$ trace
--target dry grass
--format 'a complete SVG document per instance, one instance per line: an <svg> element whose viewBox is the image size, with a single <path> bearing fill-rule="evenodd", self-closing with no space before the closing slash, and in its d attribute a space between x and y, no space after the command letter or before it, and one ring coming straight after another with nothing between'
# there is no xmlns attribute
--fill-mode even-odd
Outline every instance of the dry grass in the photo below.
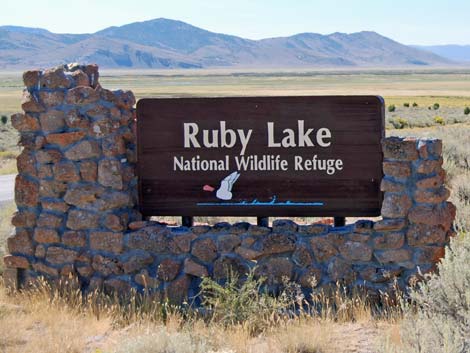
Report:
<svg viewBox="0 0 470 353"><path fill-rule="evenodd" d="M4 175L15 174L17 173L17 170L16 159L8 159L4 160L0 160L0 175Z"/></svg>
<svg viewBox="0 0 470 353"><path fill-rule="evenodd" d="M9 114L5 114L7 116L8 120L6 124L0 123L0 152L5 151L18 151L20 147L17 147L18 138L18 134L11 124ZM20 100L21 95L16 99ZM21 110L17 110L14 112L18 112ZM0 115L4 115L4 114L0 114Z"/></svg>
<svg viewBox="0 0 470 353"><path fill-rule="evenodd" d="M190 329L178 330L151 325L139 325L126 332L126 336L113 337L114 340L119 340L119 344L105 345L104 352L112 352L118 345L117 352L148 353L146 352L167 353L200 352L200 346L206 348L201 352L235 353L377 353L380 345L379 337L389 332L398 330L396 325L383 322L366 321L362 322L337 323L333 321L309 320L300 320L275 329L261 336L252 337L242 327L231 327L227 329L220 327L209 327L201 325L194 325Z"/></svg>
<svg viewBox="0 0 470 353"><path fill-rule="evenodd" d="M13 174L17 172L16 162L16 158L20 152L20 148L17 146L18 134L16 130L12 127L10 121L6 125L0 124L0 175Z"/></svg>
<svg viewBox="0 0 470 353"><path fill-rule="evenodd" d="M13 228L11 224L11 217L13 213L16 209L16 206L13 201L5 203L0 203L0 275L3 271L3 263L2 259L6 252L6 239L9 235L12 232Z"/></svg>
<svg viewBox="0 0 470 353"><path fill-rule="evenodd" d="M16 157L18 156L18 152L14 151L0 151L0 175L15 174L17 173L17 168Z"/></svg>
<svg viewBox="0 0 470 353"><path fill-rule="evenodd" d="M337 310L326 304L327 297L323 295L316 297L327 310L317 312L313 311L287 315L279 315L279 305L272 305L271 322L259 332L255 332L243 321L227 325L222 321L212 319L193 310L170 307L152 297L140 297L132 295L125 304L114 297L108 297L96 292L83 296L72 280L68 285L53 289L45 283L40 283L36 289L21 293L7 294L4 288L0 286L0 352L119 352L134 353L141 352L172 353L200 352L267 353L283 353L376 352L379 342L378 338L397 324L385 311L383 315L373 310L367 300L357 295L345 296L343 289L336 290L333 296ZM256 320L256 312L253 310L251 320Z"/></svg>
<svg viewBox="0 0 470 353"><path fill-rule="evenodd" d="M394 104L397 108L403 108L403 111L412 111L413 109L424 108L432 107L434 103L439 103L440 109L445 108L457 108L459 109L466 106L470 106L470 97L460 96L447 96L443 95L431 96L420 96L413 95L409 96L387 96L386 99L387 104ZM409 107L404 106L405 103L409 103ZM415 103L419 106L413 107L413 103Z"/></svg>
<svg viewBox="0 0 470 353"><path fill-rule="evenodd" d="M364 94L381 95L385 97L418 97L425 96L448 97L469 97L470 87L468 77L470 73L466 71L461 73L449 71L427 71L415 72L394 70L372 71L308 71L283 70L260 72L229 72L221 70L202 70L197 73L193 71L185 71L177 74L167 71L122 71L109 72L103 71L100 80L105 87L132 89L137 97L162 96L211 96L234 95L242 96L251 95L305 95Z"/></svg>
<svg viewBox="0 0 470 353"><path fill-rule="evenodd" d="M66 307L59 307L37 298L18 296L14 297L6 296L3 288L0 293L0 352L21 352L25 353L50 352L83 352L90 340L101 335L105 335L110 328L110 321L104 318L98 320L91 315L86 313L78 314Z"/></svg>

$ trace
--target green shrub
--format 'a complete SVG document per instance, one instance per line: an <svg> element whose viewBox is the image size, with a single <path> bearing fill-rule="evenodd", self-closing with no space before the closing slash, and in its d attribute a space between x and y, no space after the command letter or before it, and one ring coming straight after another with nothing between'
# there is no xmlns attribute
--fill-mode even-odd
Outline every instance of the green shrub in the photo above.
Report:
<svg viewBox="0 0 470 353"><path fill-rule="evenodd" d="M8 121L8 117L4 115L2 115L0 119L1 123L4 125L6 125Z"/></svg>
<svg viewBox="0 0 470 353"><path fill-rule="evenodd" d="M470 107L465 107L464 112L465 115L469 115L470 113Z"/></svg>
<svg viewBox="0 0 470 353"><path fill-rule="evenodd" d="M409 127L410 125L407 119L401 118L402 117L398 117L394 119L389 120L391 121L390 122L396 130L397 129L403 129Z"/></svg>
<svg viewBox="0 0 470 353"><path fill-rule="evenodd" d="M410 104L407 102L406 101L403 105L403 106L408 108L409 106L410 108Z"/></svg>
<svg viewBox="0 0 470 353"><path fill-rule="evenodd" d="M394 112L396 110L396 106L392 104L393 105L389 105L388 107L388 111L390 112Z"/></svg>
<svg viewBox="0 0 470 353"><path fill-rule="evenodd" d="M414 107L418 107L418 104L415 102L413 102L412 106Z"/></svg>
<svg viewBox="0 0 470 353"><path fill-rule="evenodd" d="M265 292L263 288L265 282L264 278L255 278L253 269L247 276L246 280L241 281L239 275L230 270L228 273L228 278L224 285L220 284L208 277L204 277L200 285L201 290L200 295L202 301L202 305L211 316L211 320L222 324L226 326L237 324L243 324L251 332L261 332L270 327L281 318L282 314L295 307L294 299L296 296L290 293L286 289L281 292L281 294L275 297Z"/></svg>
<svg viewBox="0 0 470 353"><path fill-rule="evenodd" d="M445 121L444 118L440 117L442 116L437 116L434 118L434 122L437 124L441 125L445 125Z"/></svg>
<svg viewBox="0 0 470 353"><path fill-rule="evenodd" d="M434 110L438 110L440 107L439 103L435 103L434 102L433 107Z"/></svg>

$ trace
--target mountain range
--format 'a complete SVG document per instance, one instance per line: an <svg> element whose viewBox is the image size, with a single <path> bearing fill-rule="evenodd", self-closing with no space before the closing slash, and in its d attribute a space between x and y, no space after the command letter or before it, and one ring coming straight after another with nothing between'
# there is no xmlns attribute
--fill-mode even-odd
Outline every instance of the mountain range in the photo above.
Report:
<svg viewBox="0 0 470 353"><path fill-rule="evenodd" d="M470 45L458 45L453 44L449 45L422 46L417 45L413 46L418 49L429 51L453 61L457 62L466 63L470 63Z"/></svg>
<svg viewBox="0 0 470 353"><path fill-rule="evenodd" d="M453 60L423 49L404 45L374 32L366 31L349 34L339 33L324 35L313 33L302 33L291 36L252 40L230 35L211 32L180 21L160 18L153 20L133 23L117 27L110 27L92 34L59 34L50 32L44 29L12 26L0 26L0 69L20 69L38 67L48 67L71 62L96 63L105 68L262 68L379 67L404 67L447 66L455 64Z"/></svg>

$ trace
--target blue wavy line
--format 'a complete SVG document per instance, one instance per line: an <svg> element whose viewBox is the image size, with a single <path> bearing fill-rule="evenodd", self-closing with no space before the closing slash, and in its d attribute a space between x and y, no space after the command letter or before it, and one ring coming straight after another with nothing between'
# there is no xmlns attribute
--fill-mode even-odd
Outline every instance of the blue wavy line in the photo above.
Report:
<svg viewBox="0 0 470 353"><path fill-rule="evenodd" d="M197 206L324 206L324 202L293 202L289 200L288 201L278 202L276 201L277 197L273 196L272 200L264 202L256 199L250 202L246 201L236 202L213 202L197 203Z"/></svg>

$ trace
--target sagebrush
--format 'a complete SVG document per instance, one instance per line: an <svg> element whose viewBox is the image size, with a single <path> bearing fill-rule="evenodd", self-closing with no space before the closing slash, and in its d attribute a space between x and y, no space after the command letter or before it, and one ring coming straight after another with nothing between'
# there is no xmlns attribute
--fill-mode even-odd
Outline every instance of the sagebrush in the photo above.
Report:
<svg viewBox="0 0 470 353"><path fill-rule="evenodd" d="M409 300L403 301L404 317L401 329L401 344L397 346L386 342L384 350L388 352L405 353L465 353L470 352L470 268L469 264L470 254L470 236L463 234L452 240L445 257L438 266L438 273L424 274L425 280L419 283L418 287L410 291Z"/></svg>

